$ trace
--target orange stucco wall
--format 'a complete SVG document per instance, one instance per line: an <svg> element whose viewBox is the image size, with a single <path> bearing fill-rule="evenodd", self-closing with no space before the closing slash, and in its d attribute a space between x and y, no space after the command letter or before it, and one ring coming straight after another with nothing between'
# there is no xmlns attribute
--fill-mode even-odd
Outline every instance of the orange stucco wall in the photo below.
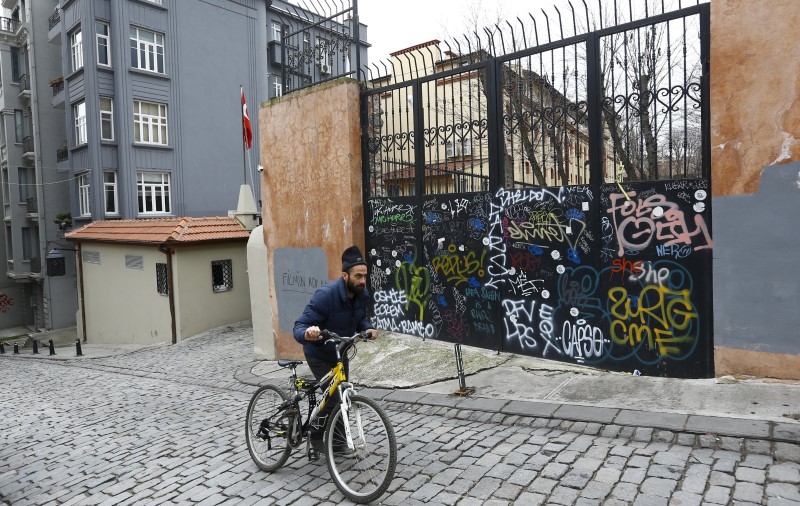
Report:
<svg viewBox="0 0 800 506"><path fill-rule="evenodd" d="M364 217L362 200L359 101L359 85L351 79L339 79L262 104L259 111L260 151L261 163L264 167L261 183L262 206L265 241L271 263L274 249L317 247L324 249L328 259L328 278L333 279L341 277L341 252L353 243L364 249ZM302 349L289 332L281 332L278 319L274 267L269 265L270 287L276 355L280 358L303 358Z"/></svg>
<svg viewBox="0 0 800 506"><path fill-rule="evenodd" d="M713 195L730 195L756 192L761 172L765 166L800 160L800 46L795 35L800 22L800 11L797 0L712 0L711 5L711 51L710 74L712 167Z"/></svg>

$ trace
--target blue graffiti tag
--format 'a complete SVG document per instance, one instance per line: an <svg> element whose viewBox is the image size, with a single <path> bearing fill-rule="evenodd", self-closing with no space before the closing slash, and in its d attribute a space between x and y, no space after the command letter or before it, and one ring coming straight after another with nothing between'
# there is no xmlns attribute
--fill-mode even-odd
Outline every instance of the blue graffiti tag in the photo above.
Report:
<svg viewBox="0 0 800 506"><path fill-rule="evenodd" d="M583 220L585 216L585 214L575 208L571 208L565 212L565 216L570 219L579 220Z"/></svg>
<svg viewBox="0 0 800 506"><path fill-rule="evenodd" d="M444 295L438 295L437 298L437 303L441 306L446 308L448 305L447 301Z"/></svg>
<svg viewBox="0 0 800 506"><path fill-rule="evenodd" d="M541 255L543 254L543 250L536 245L530 245L529 247L528 245L528 250L531 255Z"/></svg>
<svg viewBox="0 0 800 506"><path fill-rule="evenodd" d="M576 264L581 264L581 260L578 254L578 253L575 249L569 248L567 252L567 256L568 260L569 260Z"/></svg>

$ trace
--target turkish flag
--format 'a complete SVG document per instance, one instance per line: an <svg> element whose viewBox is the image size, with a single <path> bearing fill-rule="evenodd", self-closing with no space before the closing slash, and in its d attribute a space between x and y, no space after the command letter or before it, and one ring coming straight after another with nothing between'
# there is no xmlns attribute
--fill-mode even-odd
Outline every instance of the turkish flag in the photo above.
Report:
<svg viewBox="0 0 800 506"><path fill-rule="evenodd" d="M243 134L247 149L250 149L252 145L252 131L250 119L248 113L247 106L242 86L241 91L242 117L243 125Z"/></svg>

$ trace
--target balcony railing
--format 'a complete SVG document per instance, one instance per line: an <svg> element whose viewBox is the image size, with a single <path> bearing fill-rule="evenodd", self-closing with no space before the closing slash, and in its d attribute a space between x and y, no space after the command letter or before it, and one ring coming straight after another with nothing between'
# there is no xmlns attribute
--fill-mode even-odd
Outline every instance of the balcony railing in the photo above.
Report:
<svg viewBox="0 0 800 506"><path fill-rule="evenodd" d="M27 214L38 214L38 201L36 197L30 197L26 199Z"/></svg>
<svg viewBox="0 0 800 506"><path fill-rule="evenodd" d="M67 161L69 157L69 152L68 148L65 147L57 150L57 163Z"/></svg>
<svg viewBox="0 0 800 506"><path fill-rule="evenodd" d="M23 74L19 77L18 81L20 88L20 94L27 92L30 92L30 78L27 74Z"/></svg>
<svg viewBox="0 0 800 506"><path fill-rule="evenodd" d="M28 136L27 136L22 139L23 153L30 153L34 152L34 145L32 137Z"/></svg>
<svg viewBox="0 0 800 506"><path fill-rule="evenodd" d="M0 31L10 32L15 34L20 26L20 22L21 21L6 17L0 17Z"/></svg>
<svg viewBox="0 0 800 506"><path fill-rule="evenodd" d="M64 90L64 82L62 79L62 81L54 83L52 86L52 93L54 97Z"/></svg>
<svg viewBox="0 0 800 506"><path fill-rule="evenodd" d="M30 257L30 272L33 273L41 273L41 257Z"/></svg>
<svg viewBox="0 0 800 506"><path fill-rule="evenodd" d="M55 10L51 16L49 18L49 30L52 29L60 23L60 12L59 10Z"/></svg>
<svg viewBox="0 0 800 506"><path fill-rule="evenodd" d="M4 144L0 147L0 162L6 162L8 158L8 153L7 146L8 145Z"/></svg>

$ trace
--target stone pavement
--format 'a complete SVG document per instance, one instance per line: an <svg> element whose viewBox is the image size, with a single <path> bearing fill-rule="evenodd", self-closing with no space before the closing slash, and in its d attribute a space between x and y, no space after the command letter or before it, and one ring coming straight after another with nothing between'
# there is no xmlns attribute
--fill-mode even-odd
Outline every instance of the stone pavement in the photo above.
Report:
<svg viewBox="0 0 800 506"><path fill-rule="evenodd" d="M452 358L452 348L389 335L372 349L365 342L353 364L352 377L369 386L361 391L380 399L395 426L400 454L397 475L382 504L771 504L800 504L800 447L791 416L728 415L712 394L702 415L689 412L667 392L673 382L660 383L662 404L637 410L637 388L652 394L636 377L541 364L535 369L515 358L464 349L468 385L477 391L467 398L450 395L457 385L446 365ZM74 350L59 347L57 356L0 355L0 481L0 504L337 504L344 500L328 479L325 465L311 464L295 454L284 469L272 474L261 473L250 461L242 437L242 416L254 384L285 381L285 373L272 362L253 363L249 322L210 331L175 345L143 347L136 350L84 345L84 357L74 357ZM717 383L708 379L695 388L729 388L745 397L761 392L760 404L789 414L798 409L798 384L766 384L762 393L760 382ZM569 402L560 396L582 380L599 383L593 394ZM403 356L429 356L435 365L421 380ZM406 389L390 389L379 382L396 375L408 376ZM631 404L623 404L605 387L630 391ZM393 357L389 364L376 355Z"/></svg>

